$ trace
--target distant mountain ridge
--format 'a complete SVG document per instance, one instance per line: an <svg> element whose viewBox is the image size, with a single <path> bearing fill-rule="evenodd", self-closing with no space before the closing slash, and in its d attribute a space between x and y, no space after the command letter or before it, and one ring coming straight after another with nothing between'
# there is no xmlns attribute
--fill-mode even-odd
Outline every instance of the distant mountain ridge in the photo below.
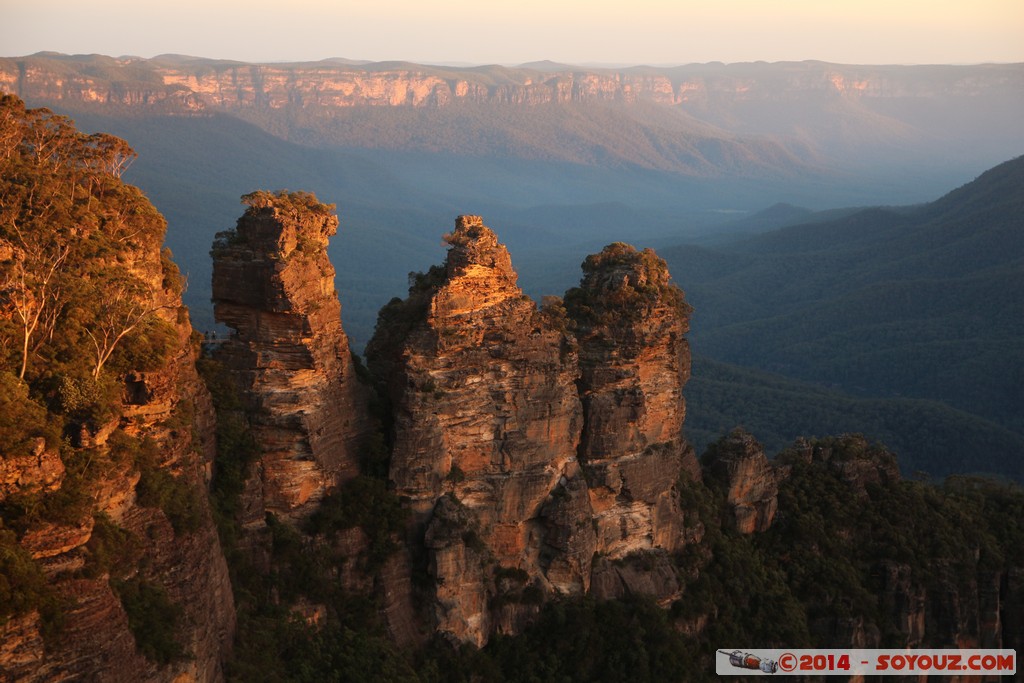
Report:
<svg viewBox="0 0 1024 683"><path fill-rule="evenodd" d="M171 55L151 59L43 54L0 60L0 88L33 103L120 113L227 113L244 118L281 137L302 143L560 160L592 165L626 164L702 177L809 174L845 155L863 160L877 154L940 152L949 157L1004 151L1008 139L1024 146L1024 126L1013 113L1024 109L1024 64L998 65L903 67L837 65L820 62L686 65L677 67L588 68L542 62L519 66L442 67L401 62L366 63L335 59L309 63L259 64Z"/></svg>

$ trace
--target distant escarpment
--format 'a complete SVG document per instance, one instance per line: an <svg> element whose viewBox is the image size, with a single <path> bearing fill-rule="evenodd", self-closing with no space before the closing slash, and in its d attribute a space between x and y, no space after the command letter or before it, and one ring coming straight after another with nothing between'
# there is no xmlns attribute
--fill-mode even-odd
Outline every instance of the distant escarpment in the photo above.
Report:
<svg viewBox="0 0 1024 683"><path fill-rule="evenodd" d="M403 62L359 63L329 60L314 63L260 64L167 55L150 59L46 53L0 60L0 91L14 93L36 105L117 116L182 115L239 117L278 137L305 144L554 161L605 167L623 164L699 177L790 177L817 174L825 166L898 153L965 155L964 145L1003 150L1021 141L1021 123L1003 113L1020 109L1024 70L1019 64L958 66L857 66L818 62L690 65L609 69L556 64L519 66L444 67ZM971 111L971 117L934 117L934 110Z"/></svg>
<svg viewBox="0 0 1024 683"><path fill-rule="evenodd" d="M864 99L928 98L945 95L972 96L985 89L1001 90L1020 85L1020 65L901 67L843 65L818 62L767 64L693 64L675 67L587 68L564 64L474 67L444 67L405 62L359 63L328 60L312 63L265 64L165 55L150 59L44 53L0 60L0 88L30 98L62 99L88 103L200 110L248 108L443 107L461 103L535 105L572 102L644 102L712 108L726 102L750 102L774 96L784 99L806 93Z"/></svg>
<svg viewBox="0 0 1024 683"><path fill-rule="evenodd" d="M682 515L674 490L686 450L679 431L683 417L681 390L689 369L683 338L688 311L678 290L669 283L664 264L621 244L610 258L652 287L644 292L654 320L616 320L616 332L588 328L579 342L572 331L576 324L560 299L550 298L541 309L518 288L508 252L478 216L461 216L446 240L450 246L446 263L414 277L408 299L392 301L381 313L376 333L367 350L369 367L380 380L392 407L394 440L389 477L423 526L433 588L436 629L459 640L482 644L493 631L516 631L545 595L579 595L589 591L597 575L607 598L643 586L622 586L623 578L603 562L595 569L595 555L618 561L635 552L670 551L683 546ZM615 287L591 272L576 298L590 297L596 309L618 306ZM656 590L664 599L679 589L671 581ZM621 444L608 437L613 432L624 435ZM619 377L619 387L611 386L610 376Z"/></svg>
<svg viewBox="0 0 1024 683"><path fill-rule="evenodd" d="M83 136L66 120L4 96L0 101L0 448L0 681L117 681L218 680L231 647L236 619L227 568L206 497L213 460L213 405L195 367L196 347L186 309L181 304L182 279L166 251L161 252L165 222L138 190L120 181L120 172L135 154L124 141L105 135Z"/></svg>
<svg viewBox="0 0 1024 683"><path fill-rule="evenodd" d="M340 305L334 287L334 270L326 254L327 239L337 231L338 220L331 207L319 203L312 195L258 192L244 198L249 207L234 230L221 233L213 248L213 293L216 319L235 330L213 354L234 378L259 456L249 475L243 497L244 525L262 525L266 512L289 518L308 516L325 494L359 474L358 450L371 431L366 390L358 381L341 320Z"/></svg>

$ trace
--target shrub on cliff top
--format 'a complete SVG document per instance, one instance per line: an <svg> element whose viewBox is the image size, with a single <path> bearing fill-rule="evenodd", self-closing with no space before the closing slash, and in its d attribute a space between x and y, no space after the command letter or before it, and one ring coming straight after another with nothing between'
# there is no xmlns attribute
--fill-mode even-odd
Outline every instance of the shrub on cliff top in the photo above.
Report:
<svg viewBox="0 0 1024 683"><path fill-rule="evenodd" d="M336 210L336 204L325 204L319 201L313 193L304 191L292 192L285 190L274 191L258 190L242 196L241 201L256 210L267 208L298 214L311 214L325 216L333 215Z"/></svg>
<svg viewBox="0 0 1024 683"><path fill-rule="evenodd" d="M584 275L581 286L570 289L565 296L565 307L571 319L578 325L589 326L597 325L610 326L621 320L634 322L643 318L646 311L655 306L666 306L675 310L684 321L692 313L692 307L686 303L682 290L672 283L666 262L650 249L639 251L630 245L620 242L616 242L605 247L600 253L589 255L581 265ZM613 272L620 268L624 268L624 277L602 280L601 274Z"/></svg>

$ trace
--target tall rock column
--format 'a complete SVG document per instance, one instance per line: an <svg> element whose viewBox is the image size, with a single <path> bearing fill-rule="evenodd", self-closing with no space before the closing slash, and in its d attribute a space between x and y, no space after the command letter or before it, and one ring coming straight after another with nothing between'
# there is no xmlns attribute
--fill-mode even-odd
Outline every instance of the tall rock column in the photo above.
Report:
<svg viewBox="0 0 1024 683"><path fill-rule="evenodd" d="M406 497L425 530L435 588L438 629L459 640L483 644L490 632L487 594L494 595L495 571L537 582L546 591L581 592L587 588L594 539L585 487L573 484L581 476L575 459L582 418L575 384L578 374L575 351L554 316L538 310L536 304L519 289L507 250L478 216L459 216L454 232L444 236L450 247L445 264L414 278L407 300L394 300L383 310L367 353L371 370L386 383L394 417L394 441L390 475L399 495Z"/></svg>
<svg viewBox="0 0 1024 683"><path fill-rule="evenodd" d="M219 235L212 252L214 260L213 291L216 318L235 330L216 355L232 372L245 398L260 456L254 477L246 484L246 523L261 524L266 510L285 517L301 517L335 485L358 474L358 450L371 428L366 406L366 393L355 374L334 285L334 271L326 252L328 238L337 231L338 221L331 206L320 204L312 194L255 192L243 198L250 207L239 220L236 229Z"/></svg>
<svg viewBox="0 0 1024 683"><path fill-rule="evenodd" d="M682 516L674 487L683 466L696 478L700 474L693 454L681 435L686 410L682 391L690 373L690 352L686 336L690 311L681 290L671 283L666 263L650 250L638 251L627 244L615 243L584 260L582 285L566 293L565 304L578 340L581 375L579 386L585 418L579 457L588 474L590 500L596 517L598 550L614 560L637 550L678 548L682 541Z"/></svg>

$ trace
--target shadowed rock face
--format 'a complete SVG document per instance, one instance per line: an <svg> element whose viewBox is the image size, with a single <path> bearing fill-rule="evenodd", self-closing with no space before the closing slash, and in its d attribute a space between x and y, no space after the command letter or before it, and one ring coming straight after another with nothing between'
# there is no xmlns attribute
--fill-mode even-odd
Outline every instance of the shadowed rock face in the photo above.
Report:
<svg viewBox="0 0 1024 683"><path fill-rule="evenodd" d="M575 326L581 369L579 389L585 415L579 459L587 472L598 537L597 550L616 559L635 551L659 547L671 550L682 544L681 514L674 486L682 465L694 478L700 478L696 460L681 434L686 409L682 391L690 373L690 348L684 336L688 329L690 310L681 291L671 283L666 264L649 249L641 252L618 242L585 259L582 285L566 293L566 309Z"/></svg>
<svg viewBox="0 0 1024 683"><path fill-rule="evenodd" d="M761 445L750 434L737 430L718 443L712 451L708 465L710 473L725 484L727 501L734 509L736 529L745 534L767 530L773 522L778 506L777 494L780 480L785 474L785 470L776 469L768 460Z"/></svg>
<svg viewBox="0 0 1024 683"><path fill-rule="evenodd" d="M327 491L358 473L358 449L370 428L364 388L358 383L340 316L340 306L334 287L334 270L326 254L327 239L336 232L338 221L331 208L319 203L312 195L255 193L246 197L250 205L233 232L222 233L214 247L213 294L216 318L235 330L216 355L232 372L246 400L260 459L246 493L247 523L260 524L266 511L292 518L306 514Z"/></svg>

